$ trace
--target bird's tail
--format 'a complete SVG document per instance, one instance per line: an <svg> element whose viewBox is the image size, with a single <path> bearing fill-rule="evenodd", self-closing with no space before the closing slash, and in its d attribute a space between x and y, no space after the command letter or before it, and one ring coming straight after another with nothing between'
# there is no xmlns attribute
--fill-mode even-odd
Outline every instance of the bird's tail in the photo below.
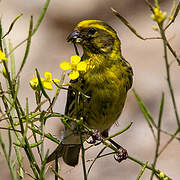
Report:
<svg viewBox="0 0 180 180"><path fill-rule="evenodd" d="M63 159L65 163L71 166L76 166L78 163L79 157L80 147L82 147L78 144L76 145L70 146L66 146L64 147L65 149L63 156Z"/></svg>
<svg viewBox="0 0 180 180"><path fill-rule="evenodd" d="M47 160L47 163L52 161L56 159L56 158L63 157L64 162L69 165L72 166L76 166L78 164L79 156L80 149L81 145L78 144L74 145L65 145L61 143L60 143L57 148L56 148L52 154L51 153Z"/></svg>

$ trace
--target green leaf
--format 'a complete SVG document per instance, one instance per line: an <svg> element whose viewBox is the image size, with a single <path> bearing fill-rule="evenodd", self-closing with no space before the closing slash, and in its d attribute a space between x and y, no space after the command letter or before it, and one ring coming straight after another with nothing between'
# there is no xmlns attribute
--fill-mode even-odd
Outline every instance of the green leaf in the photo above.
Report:
<svg viewBox="0 0 180 180"><path fill-rule="evenodd" d="M19 14L13 21L10 26L7 32L8 33L4 33L6 34L2 37L2 39L10 33L15 23L23 14Z"/></svg>
<svg viewBox="0 0 180 180"><path fill-rule="evenodd" d="M139 106L148 124L149 128L150 128L155 139L156 139L155 136L154 131L152 125L155 127L157 127L155 121L154 120L148 111L148 110L143 102L140 97L134 89L133 90L133 91Z"/></svg>
<svg viewBox="0 0 180 180"><path fill-rule="evenodd" d="M44 180L45 179L44 174L45 176L45 166L48 158L49 150L47 150L46 154L41 166L40 173L40 180Z"/></svg>
<svg viewBox="0 0 180 180"><path fill-rule="evenodd" d="M33 27L33 17L31 16L29 28L29 32L28 35L26 48L25 52L21 65L17 74L18 77L23 68L26 62L26 60L28 56L30 48L31 42L32 33ZM10 51L13 52L13 50Z"/></svg>
<svg viewBox="0 0 180 180"><path fill-rule="evenodd" d="M56 138L54 137L49 133L48 134L44 134L44 138L45 137L58 144L61 142ZM32 130L34 132L40 135L43 135L43 133L35 128L33 127L28 126L28 128Z"/></svg>
<svg viewBox="0 0 180 180"><path fill-rule="evenodd" d="M44 96L50 101L50 98L46 92L44 88L41 80L40 75L37 69L36 68L36 73L38 80L40 88Z"/></svg>
<svg viewBox="0 0 180 180"><path fill-rule="evenodd" d="M134 89L133 91L139 106L141 110L144 115L144 116L148 122L148 124L151 124L151 122L153 126L157 127L155 121L154 120L148 111L148 110L143 102L140 97Z"/></svg>
<svg viewBox="0 0 180 180"><path fill-rule="evenodd" d="M122 22L129 28L131 32L132 32L139 38L143 40L147 39L145 38L144 38L139 34L137 32L131 25L124 17L120 15L121 14L114 9L112 7L111 9L114 15L118 17L121 21Z"/></svg>
<svg viewBox="0 0 180 180"><path fill-rule="evenodd" d="M162 127L161 126L162 114L163 114L164 106L164 93L162 93L162 95L160 105L159 115L158 122L158 128Z"/></svg>
<svg viewBox="0 0 180 180"><path fill-rule="evenodd" d="M15 77L15 60L14 53L11 53L9 56L9 57L11 64L11 74L13 81ZM9 52L12 51L13 47L13 46L10 39L9 40Z"/></svg>

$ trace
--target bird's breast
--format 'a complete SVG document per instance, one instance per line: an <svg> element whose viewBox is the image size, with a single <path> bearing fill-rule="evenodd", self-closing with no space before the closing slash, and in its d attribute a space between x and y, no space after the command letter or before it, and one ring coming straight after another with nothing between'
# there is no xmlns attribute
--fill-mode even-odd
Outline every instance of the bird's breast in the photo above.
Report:
<svg viewBox="0 0 180 180"><path fill-rule="evenodd" d="M88 74L86 74L85 79L85 93L90 94L90 100L86 103L85 108L87 113L86 120L87 124L92 128L97 129L102 132L103 131L110 128L118 118L123 108L126 97L126 90L125 86L124 81L118 78L114 72L113 72L109 69L105 70L107 71L101 72L97 72L95 71Z"/></svg>

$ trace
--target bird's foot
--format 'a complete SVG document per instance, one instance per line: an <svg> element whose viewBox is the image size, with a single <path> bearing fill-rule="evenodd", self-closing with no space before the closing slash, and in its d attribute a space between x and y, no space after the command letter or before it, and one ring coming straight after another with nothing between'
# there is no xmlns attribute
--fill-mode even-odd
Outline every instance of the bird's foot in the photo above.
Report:
<svg viewBox="0 0 180 180"><path fill-rule="evenodd" d="M117 153L114 155L114 159L118 162L120 163L122 161L127 159L128 157L128 153L126 149L125 149L117 143L111 139L108 140L119 150L119 153Z"/></svg>
<svg viewBox="0 0 180 180"><path fill-rule="evenodd" d="M89 141L87 142L90 144L94 144L98 141L101 141L102 139L100 131L96 130L95 130L93 134L91 136L92 139Z"/></svg>
<svg viewBox="0 0 180 180"><path fill-rule="evenodd" d="M117 153L114 155L114 159L118 162L120 163L122 161L127 159L128 158L128 154L127 150L121 147L119 150L119 153Z"/></svg>

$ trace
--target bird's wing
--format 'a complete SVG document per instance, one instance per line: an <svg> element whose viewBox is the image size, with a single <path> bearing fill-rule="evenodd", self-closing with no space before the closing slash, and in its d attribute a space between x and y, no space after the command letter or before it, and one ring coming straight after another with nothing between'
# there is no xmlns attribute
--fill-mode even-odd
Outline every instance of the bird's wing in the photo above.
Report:
<svg viewBox="0 0 180 180"><path fill-rule="evenodd" d="M73 86L69 86L68 89L67 95L67 99L65 109L65 115L69 115L72 111L75 105L75 90L71 87ZM71 84L78 82L78 79L74 80L71 80L70 83Z"/></svg>
<svg viewBox="0 0 180 180"><path fill-rule="evenodd" d="M78 116L83 117L83 104L88 103L90 100L91 96L91 92L87 91L87 85L85 85L85 81L83 77L79 77L79 78L75 80L71 80L70 82L70 86L68 88L67 98L65 110L65 115L69 116L70 117L78 118L77 115L80 115ZM76 104L79 108L78 112L74 112L76 111Z"/></svg>

